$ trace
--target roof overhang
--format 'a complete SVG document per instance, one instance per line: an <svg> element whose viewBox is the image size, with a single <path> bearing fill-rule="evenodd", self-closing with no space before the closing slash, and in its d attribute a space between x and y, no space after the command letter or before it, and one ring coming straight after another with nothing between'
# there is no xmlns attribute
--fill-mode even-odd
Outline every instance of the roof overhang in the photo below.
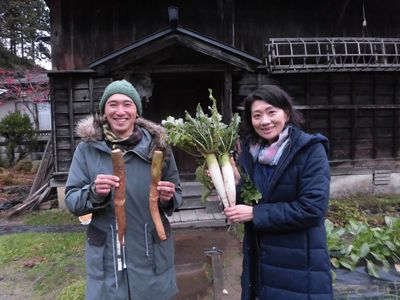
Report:
<svg viewBox="0 0 400 300"><path fill-rule="evenodd" d="M162 56L162 51L173 46L181 46L216 60L223 64L230 65L237 68L249 71L255 71L259 66L263 64L263 60L248 53L190 30L177 26L160 31L128 45L107 55L89 63L89 68L93 69L100 73L112 73L129 65L134 66L141 63L146 58L159 52Z"/></svg>

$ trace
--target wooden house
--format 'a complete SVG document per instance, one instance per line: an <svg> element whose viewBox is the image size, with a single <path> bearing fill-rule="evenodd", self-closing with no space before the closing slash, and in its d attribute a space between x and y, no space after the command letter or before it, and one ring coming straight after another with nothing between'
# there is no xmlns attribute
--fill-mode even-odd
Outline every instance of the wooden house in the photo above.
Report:
<svg viewBox="0 0 400 300"><path fill-rule="evenodd" d="M74 135L74 126L80 118L97 110L97 103L105 86L113 79L127 78L139 89L144 107L144 117L159 122L169 115L182 117L185 110L193 113L198 102L205 108L209 104L207 88L213 89L224 119L228 120L234 112L240 111L242 101L249 92L267 82L275 82L287 90L306 119L305 131L320 132L330 139L330 160L332 172L332 191L340 193L382 191L392 193L400 193L400 20L400 2L396 0L313 0L307 1L285 0L276 1L260 0L247 1L231 0L121 1L87 0L46 0L51 15L52 69L49 73L51 90L54 151L56 166L55 181L61 183L65 180L75 147L80 140ZM177 162L183 180L192 177L195 164L193 159L176 149Z"/></svg>

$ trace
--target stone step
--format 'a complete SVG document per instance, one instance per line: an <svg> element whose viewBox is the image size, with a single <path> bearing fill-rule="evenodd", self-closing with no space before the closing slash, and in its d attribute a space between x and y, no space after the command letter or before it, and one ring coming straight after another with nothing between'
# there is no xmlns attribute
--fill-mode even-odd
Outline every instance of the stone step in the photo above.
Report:
<svg viewBox="0 0 400 300"><path fill-rule="evenodd" d="M181 181L182 195L184 198L195 197L201 197L201 196L203 192L203 185L200 183L196 181L183 181L182 183Z"/></svg>

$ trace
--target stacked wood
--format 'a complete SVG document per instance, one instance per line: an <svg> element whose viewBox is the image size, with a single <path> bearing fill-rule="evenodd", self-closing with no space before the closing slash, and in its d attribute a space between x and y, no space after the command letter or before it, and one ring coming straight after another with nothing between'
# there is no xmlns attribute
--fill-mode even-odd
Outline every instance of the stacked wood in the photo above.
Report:
<svg viewBox="0 0 400 300"><path fill-rule="evenodd" d="M23 200L23 202L18 205L14 207L8 215L10 217L17 215L26 210L31 210L36 209L43 206L43 202L47 200L51 190L50 181L54 166L54 160L53 155L51 138L49 138L44 151L39 167L27 198Z"/></svg>

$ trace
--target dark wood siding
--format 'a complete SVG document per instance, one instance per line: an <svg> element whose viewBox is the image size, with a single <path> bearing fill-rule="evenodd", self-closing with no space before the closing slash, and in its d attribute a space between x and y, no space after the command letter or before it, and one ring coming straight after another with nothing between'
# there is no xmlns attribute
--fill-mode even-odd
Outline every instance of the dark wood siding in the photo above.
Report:
<svg viewBox="0 0 400 300"><path fill-rule="evenodd" d="M312 133L322 133L330 139L330 157L331 165L339 172L351 167L366 168L384 168L394 170L399 167L398 159L400 151L399 141L400 135L400 126L399 122L400 110L400 72L372 72L370 73L330 73L263 75L254 75L248 74L239 81L236 92L236 105L240 107L240 102L250 91L264 83L272 82L280 84L293 97L295 105L302 113L305 119L305 130Z"/></svg>
<svg viewBox="0 0 400 300"><path fill-rule="evenodd" d="M53 127L54 131L53 136L54 145L55 167L56 173L64 173L68 172L75 148L80 140L75 134L75 125L81 118L91 114L99 109L97 109L98 102L104 89L111 79L109 78L98 78L93 75L94 72L75 72L73 73L55 73L49 74L51 81L51 95L52 107Z"/></svg>
<svg viewBox="0 0 400 300"><path fill-rule="evenodd" d="M377 37L399 37L400 27L398 20L400 13L400 2L396 0L374 0L370 1L354 0L329 0L325 1L315 0L306 1L290 0L271 1L259 0L248 1L232 0L208 0L204 1L188 0L177 0L172 3L168 1L144 1L124 0L111 2L104 0L47 0L50 10L52 22L52 46L53 67L58 70L87 68L88 63L124 46L163 29L169 26L167 7L173 4L179 8L179 24L185 27L261 58L265 56L265 44L269 38L280 37L360 37L364 36ZM362 27L363 17L363 3L367 20L367 28Z"/></svg>
<svg viewBox="0 0 400 300"><path fill-rule="evenodd" d="M320 132L328 137L331 145L330 154L331 165L334 171L354 173L366 169L398 169L400 152L400 75L399 71L375 72L338 72L287 74L266 74L267 70L262 68L258 69L259 73L251 73L237 66L233 67L212 53L202 54L186 45L174 45L148 55L137 50L131 51L128 57L113 61L113 74L104 73L106 77L99 77L98 73L86 69L89 63L123 47L168 27L169 23L167 9L170 4L179 7L179 24L186 28L249 53L260 58L265 58L265 45L270 38L301 37L379 37L400 38L400 2L396 0L330 0L324 1L316 0L304 1L288 0L274 1L256 0L248 2L236 0L178 0L173 3L152 0L143 2L128 0L112 2L101 0L46 0L51 10L52 56L53 67L56 71L50 74L56 168L56 172L68 172L73 152L79 140L74 134L74 126L81 117L96 110L98 99L112 76L128 77L137 73L149 73L155 83L153 96L145 109L145 117L158 122L168 115L181 116L186 109L193 112L196 102L206 102L197 96L209 87L214 88L221 103L225 119L232 112L236 112L245 96L255 88L266 82L276 82L291 94L297 107L302 111L306 120L305 131ZM192 169L194 160L177 153L183 171L188 172ZM362 27L364 5L367 27ZM143 59L138 65L135 59L142 54Z"/></svg>

